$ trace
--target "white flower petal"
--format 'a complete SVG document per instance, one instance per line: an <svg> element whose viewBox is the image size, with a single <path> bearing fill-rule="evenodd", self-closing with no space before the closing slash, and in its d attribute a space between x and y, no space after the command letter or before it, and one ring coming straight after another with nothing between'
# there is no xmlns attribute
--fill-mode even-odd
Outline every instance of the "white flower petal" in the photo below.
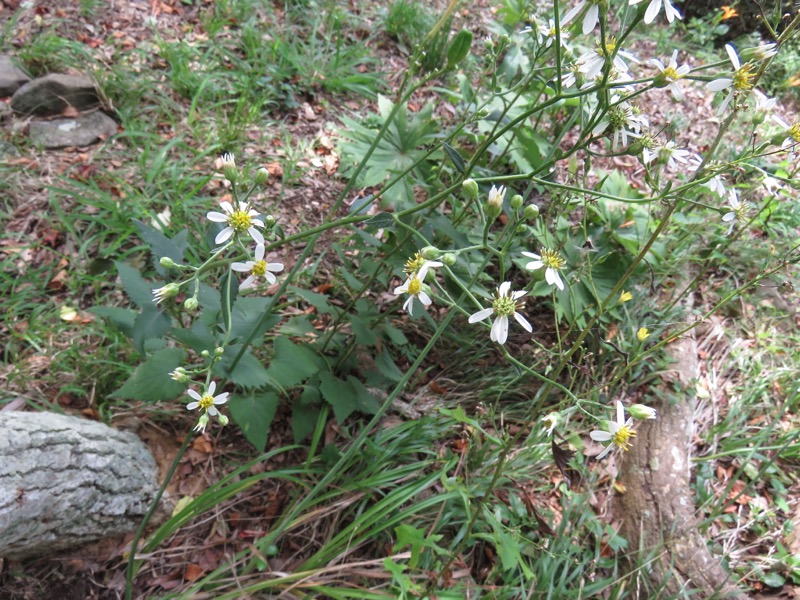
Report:
<svg viewBox="0 0 800 600"><path fill-rule="evenodd" d="M254 266L254 262L250 261L246 263L237 262L231 263L231 269L238 272L250 272Z"/></svg>
<svg viewBox="0 0 800 600"><path fill-rule="evenodd" d="M431 299L424 291L420 291L417 296L421 303L426 306L430 306L432 304L432 300Z"/></svg>
<svg viewBox="0 0 800 600"><path fill-rule="evenodd" d="M228 221L228 216L224 214L214 211L210 211L206 216L207 219L214 222L224 223Z"/></svg>
<svg viewBox="0 0 800 600"><path fill-rule="evenodd" d="M540 260L529 262L525 267L526 270L535 270L539 269L544 266L544 263Z"/></svg>
<svg viewBox="0 0 800 600"><path fill-rule="evenodd" d="M202 397L199 393L192 389L188 389L190 390L187 390L187 394L192 398L199 401Z"/></svg>
<svg viewBox="0 0 800 600"><path fill-rule="evenodd" d="M515 320L525 329L530 333L532 333L532 326L529 322L523 315L518 312L515 312L514 315Z"/></svg>
<svg viewBox="0 0 800 600"><path fill-rule="evenodd" d="M225 392L215 397L212 404L219 405L225 404L228 400L229 392Z"/></svg>
<svg viewBox="0 0 800 600"><path fill-rule="evenodd" d="M267 263L266 267L267 271L272 271L270 272L276 273L280 272L284 270L284 265L281 263Z"/></svg>
<svg viewBox="0 0 800 600"><path fill-rule="evenodd" d="M259 244L264 244L264 238L260 231L254 227L248 228L248 232L255 241Z"/></svg>
<svg viewBox="0 0 800 600"><path fill-rule="evenodd" d="M657 15L661 8L661 0L651 0L651 1L645 13L644 19L644 23L648 24L652 23Z"/></svg>
<svg viewBox="0 0 800 600"><path fill-rule="evenodd" d="M729 78L720 78L707 83L706 88L710 91L714 92L721 91L728 88L733 84L733 80Z"/></svg>
<svg viewBox="0 0 800 600"><path fill-rule="evenodd" d="M499 295L503 297L507 296L511 285L511 283L506 281L507 282L504 282L499 286L498 291Z"/></svg>
<svg viewBox="0 0 800 600"><path fill-rule="evenodd" d="M233 236L234 230L232 227L225 227L215 238L215 244L221 244L225 242Z"/></svg>
<svg viewBox="0 0 800 600"><path fill-rule="evenodd" d="M469 323L474 323L485 319L491 316L494 311L492 307L490 307L481 310L471 315L468 320Z"/></svg>
<svg viewBox="0 0 800 600"><path fill-rule="evenodd" d="M199 407L199 402L189 402L191 403L187 404L187 409L189 410L193 410Z"/></svg>
<svg viewBox="0 0 800 600"><path fill-rule="evenodd" d="M228 201L224 201L220 203L221 208L227 213L231 215L234 211L232 204Z"/></svg>
<svg viewBox="0 0 800 600"><path fill-rule="evenodd" d="M740 69L741 65L737 54L733 46L729 44L726 44L725 47L727 53L735 70Z"/></svg>
<svg viewBox="0 0 800 600"><path fill-rule="evenodd" d="M265 246L262 244L257 244L254 256L255 261L260 261L264 259L265 253Z"/></svg>
<svg viewBox="0 0 800 600"><path fill-rule="evenodd" d="M254 286L257 281L257 276L253 275L251 275L245 279L240 285L240 289L247 289Z"/></svg>
<svg viewBox="0 0 800 600"><path fill-rule="evenodd" d="M590 432L590 438L595 441L602 442L610 441L612 439L612 435L606 431L598 430Z"/></svg>
<svg viewBox="0 0 800 600"><path fill-rule="evenodd" d="M507 341L509 324L507 316L498 316L495 320L492 326L491 331L490 339L497 342L502 345Z"/></svg>
<svg viewBox="0 0 800 600"><path fill-rule="evenodd" d="M620 426L624 425L625 420L624 419L624 407L622 403L618 400L616 403L616 410L617 422Z"/></svg>

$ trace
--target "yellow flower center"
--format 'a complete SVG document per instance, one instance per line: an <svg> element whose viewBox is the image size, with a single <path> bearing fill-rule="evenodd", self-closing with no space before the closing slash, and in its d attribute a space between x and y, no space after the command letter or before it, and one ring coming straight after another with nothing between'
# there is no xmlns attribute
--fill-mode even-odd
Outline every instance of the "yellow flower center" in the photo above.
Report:
<svg viewBox="0 0 800 600"><path fill-rule="evenodd" d="M545 266L552 269L559 270L563 268L566 262L556 251L551 250L547 249L542 249L541 260Z"/></svg>
<svg viewBox="0 0 800 600"><path fill-rule="evenodd" d="M412 277L409 282L408 287L408 294L414 296L418 295L422 288L422 284L418 278Z"/></svg>
<svg viewBox="0 0 800 600"><path fill-rule="evenodd" d="M608 55L612 55L615 51L617 47L617 41L615 37L611 35L607 41L605 45L605 50Z"/></svg>
<svg viewBox="0 0 800 600"><path fill-rule="evenodd" d="M788 135L796 142L800 142L800 121L793 124L789 130Z"/></svg>
<svg viewBox="0 0 800 600"><path fill-rule="evenodd" d="M612 442L617 446L626 452L631 447L630 438L635 437L636 433L627 426L622 426L612 437Z"/></svg>
<svg viewBox="0 0 800 600"><path fill-rule="evenodd" d="M233 228L235 232L242 233L246 231L251 227L252 219L246 211L236 210L228 217L228 225Z"/></svg>
<svg viewBox="0 0 800 600"><path fill-rule="evenodd" d="M733 76L733 88L739 91L746 91L752 88L752 84L750 80L756 75L752 72L753 68L751 64L747 63L736 70Z"/></svg>
<svg viewBox="0 0 800 600"><path fill-rule="evenodd" d="M737 207L733 209L737 221L741 223L746 223L749 209L749 203L746 201L742 201Z"/></svg>
<svg viewBox="0 0 800 600"><path fill-rule="evenodd" d="M207 394L202 396L199 401L199 406L202 410L207 411L212 405L213 407L214 397Z"/></svg>
<svg viewBox="0 0 800 600"><path fill-rule="evenodd" d="M513 316L516 311L518 306L514 299L509 296L499 296L493 301L492 305L494 313L499 317L504 316L508 317Z"/></svg>
<svg viewBox="0 0 800 600"><path fill-rule="evenodd" d="M265 260L258 260L260 261L255 261L251 269L251 274L255 276L262 277L265 273L267 269L267 264Z"/></svg>
<svg viewBox="0 0 800 600"><path fill-rule="evenodd" d="M550 37L555 38L556 36L556 27L554 26L553 25L550 29L549 34Z"/></svg>
<svg viewBox="0 0 800 600"><path fill-rule="evenodd" d="M683 76L679 74L675 68L671 67L667 67L663 72L663 76L669 80L676 81L682 78Z"/></svg>
<svg viewBox="0 0 800 600"><path fill-rule="evenodd" d="M425 260L419 251L414 256L407 261L404 270L405 274L414 274L418 272L425 262Z"/></svg>

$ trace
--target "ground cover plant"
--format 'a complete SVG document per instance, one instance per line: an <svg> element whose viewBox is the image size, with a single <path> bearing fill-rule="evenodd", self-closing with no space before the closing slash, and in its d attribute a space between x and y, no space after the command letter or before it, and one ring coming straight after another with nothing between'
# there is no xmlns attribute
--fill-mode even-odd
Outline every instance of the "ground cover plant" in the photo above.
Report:
<svg viewBox="0 0 800 600"><path fill-rule="evenodd" d="M686 483L687 523L715 564L705 569L717 592L787 594L799 582L797 377L798 121L773 95L790 88L800 20L796 12L761 10L761 29L713 47L734 6L703 23L681 24L681 5L664 2L457 3L220 0L213 2L162 2L112 13L90 3L5 8L0 44L34 74L76 68L94 75L120 131L100 146L53 152L31 146L21 129L6 128L3 147L2 317L4 408L68 411L138 430L161 463L168 516L148 519L128 538L71 556L4 564L0 589L9 597L37 597L64 588L77 597L214 598L662 598L711 597L708 586L674 548L684 533L652 516L672 478ZM652 465L660 444L683 459L680 477ZM636 504L641 489L651 492L650 507ZM650 484L634 475L652 468Z"/></svg>

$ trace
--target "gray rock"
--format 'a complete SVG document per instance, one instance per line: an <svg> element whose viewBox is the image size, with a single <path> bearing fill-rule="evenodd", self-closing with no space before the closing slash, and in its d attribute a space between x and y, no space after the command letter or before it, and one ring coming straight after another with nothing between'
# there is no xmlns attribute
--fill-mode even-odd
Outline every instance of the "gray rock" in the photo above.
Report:
<svg viewBox="0 0 800 600"><path fill-rule="evenodd" d="M58 74L52 74L29 81L17 90L11 98L11 108L16 112L24 115L47 116L58 116L68 107L73 107L79 112L99 105L100 101L94 82L89 78L85 76Z"/></svg>
<svg viewBox="0 0 800 600"><path fill-rule="evenodd" d="M11 144L0 140L0 160L19 157L19 151Z"/></svg>
<svg viewBox="0 0 800 600"><path fill-rule="evenodd" d="M20 87L31 80L29 76L15 65L12 61L10 56L4 54L0 54L0 97L5 97L10 96L16 92Z"/></svg>
<svg viewBox="0 0 800 600"><path fill-rule="evenodd" d="M33 142L49 149L61 148L71 146L86 146L111 136L117 132L117 125L115 121L100 111L95 111L74 118L47 120L49 121L35 120L30 122L30 137Z"/></svg>

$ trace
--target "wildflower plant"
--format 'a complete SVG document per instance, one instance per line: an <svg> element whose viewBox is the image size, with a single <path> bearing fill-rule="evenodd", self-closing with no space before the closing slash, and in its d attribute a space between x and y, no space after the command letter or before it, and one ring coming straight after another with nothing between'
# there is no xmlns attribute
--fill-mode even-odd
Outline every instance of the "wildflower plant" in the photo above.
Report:
<svg viewBox="0 0 800 600"><path fill-rule="evenodd" d="M280 226L280 205L260 198L257 174L250 187L231 154L219 160L230 195L207 211L210 244L198 265L187 260L187 235L168 237L141 224L136 225L155 253L158 281L149 283L128 265L119 265L121 282L141 312L121 320L145 359L118 393L122 397L152 401L189 397L201 432L230 418L261 451L278 405L287 407L297 442L312 436L316 448L330 414L351 437L348 449L330 467L333 474L351 459L439 342L478 356L493 355L513 366L517 380L531 386L528 424L493 440L501 455L490 485L500 485L504 462L525 435L556 438L578 413L595 424L575 434L605 445L599 457L636 444L634 421L658 418L653 407L616 403L613 421L600 395L619 393L624 376L647 369L647 359L700 322L677 317L663 323L644 311L642 299L662 291L652 280L685 275L671 260L675 244L669 234L713 236L709 222L740 223L747 234L746 201L730 186L745 179L764 180L763 159L788 156L796 131L784 123L777 139L766 137L743 109L776 48L799 27L800 18L783 28L774 43L743 63L732 46L725 47L728 59L699 67L673 53L666 63L624 49L633 32L649 26L663 13L668 25L681 16L668 0L631 1L612 26L605 0L563 4L507 27L520 28L486 40L483 55L475 56L470 32L455 33L448 45L446 61L435 69L423 68L419 49L409 57L409 66L391 99L379 97L377 112L346 120L339 147L345 184L320 224L285 236ZM658 114L647 114L648 97L668 94L677 101L706 83L708 93L725 93L713 138L690 151L687 139L670 139ZM416 92L452 75L454 123L441 122L431 106L412 107ZM457 557L475 539L473 527L494 495L483 488L468 510L476 512L447 555ZM790 268L798 249L790 248L766 262L742 290ZM642 179L633 183L620 171L596 169L594 162L621 157L637 164ZM737 118L751 128L750 143L727 155L724 142ZM346 241L334 243L335 267L322 270L320 239L327 232L342 232ZM458 71L474 60L487 78L479 87ZM676 315L685 285L663 286ZM476 432L481 424L459 412L441 413ZM403 332L409 316L419 317L416 347ZM281 257L293 243L302 248L287 270ZM606 373L596 374L589 356L609 357ZM253 544L262 557L280 530ZM334 475L324 475L307 497L319 495ZM566 41L595 49L576 58ZM450 563L436 555L434 571L449 572ZM720 254L736 240L719 234ZM433 34L452 16L453 2ZM373 415L368 425L354 420L357 415Z"/></svg>

